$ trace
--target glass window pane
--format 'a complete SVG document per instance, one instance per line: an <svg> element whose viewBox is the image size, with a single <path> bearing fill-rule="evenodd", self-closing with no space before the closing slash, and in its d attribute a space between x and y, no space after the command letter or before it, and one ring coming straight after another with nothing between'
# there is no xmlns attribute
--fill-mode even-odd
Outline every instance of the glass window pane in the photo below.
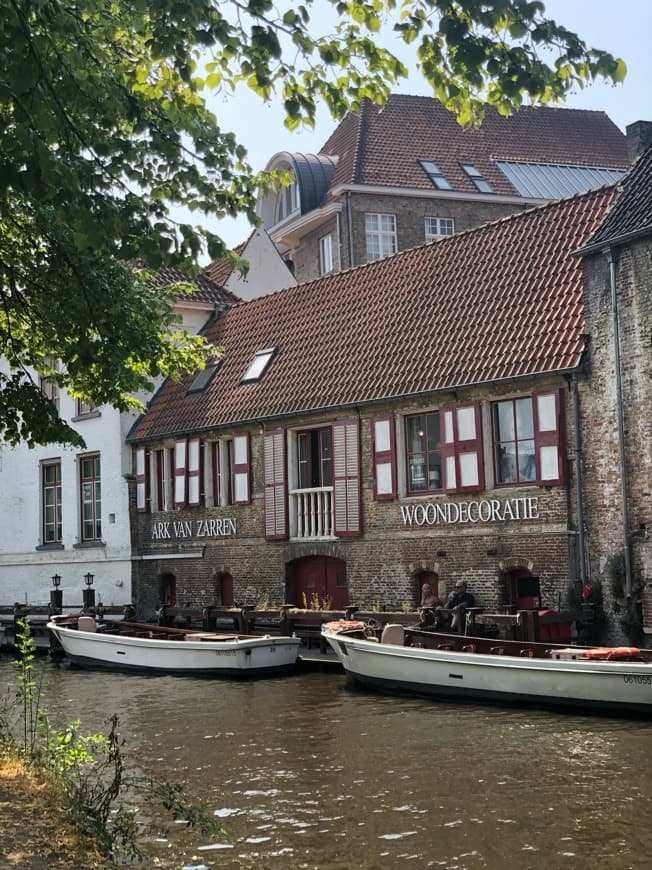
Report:
<svg viewBox="0 0 652 870"><path fill-rule="evenodd" d="M499 402L496 406L496 412L497 440L501 442L515 439L515 433L513 409L513 404L510 400L505 402Z"/></svg>
<svg viewBox="0 0 652 870"><path fill-rule="evenodd" d="M530 439L534 437L534 427L532 402L530 398L519 399L515 402L516 420L516 425L517 437L520 439Z"/></svg>
<svg viewBox="0 0 652 870"><path fill-rule="evenodd" d="M496 464L498 479L500 483L509 483L516 482L516 471L515 448L514 443L508 443L497 446L497 455Z"/></svg>
<svg viewBox="0 0 652 870"><path fill-rule="evenodd" d="M536 476L535 447L533 439L532 441L519 441L518 448L519 478L522 480L534 480Z"/></svg>

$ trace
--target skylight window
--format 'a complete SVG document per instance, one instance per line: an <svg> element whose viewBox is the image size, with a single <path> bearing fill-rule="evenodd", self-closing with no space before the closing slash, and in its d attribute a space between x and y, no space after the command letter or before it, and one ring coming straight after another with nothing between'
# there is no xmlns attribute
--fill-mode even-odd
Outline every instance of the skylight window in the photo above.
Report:
<svg viewBox="0 0 652 870"><path fill-rule="evenodd" d="M452 186L443 175L436 164L432 161L428 160L419 160L420 164L436 188L444 190L451 190Z"/></svg>
<svg viewBox="0 0 652 870"><path fill-rule="evenodd" d="M260 380L275 353L276 348L271 348L265 350L259 351L255 354L254 358L249 366L242 379L242 382L248 382Z"/></svg>
<svg viewBox="0 0 652 870"><path fill-rule="evenodd" d="M221 363L221 359L209 361L204 369L199 371L187 391L187 394L195 393L204 391L211 381Z"/></svg>
<svg viewBox="0 0 652 870"><path fill-rule="evenodd" d="M480 171L476 168L474 164L468 163L460 163L462 168L471 179L476 187L481 192L485 192L490 193L494 192L489 182L484 177Z"/></svg>

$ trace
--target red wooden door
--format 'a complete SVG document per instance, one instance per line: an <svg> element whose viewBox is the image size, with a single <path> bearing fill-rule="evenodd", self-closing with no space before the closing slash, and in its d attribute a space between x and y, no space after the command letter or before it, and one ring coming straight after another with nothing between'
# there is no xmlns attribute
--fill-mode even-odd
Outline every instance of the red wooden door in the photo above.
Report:
<svg viewBox="0 0 652 870"><path fill-rule="evenodd" d="M296 606L318 609L344 609L349 603L346 573L346 563L342 560L325 557L309 557L296 562Z"/></svg>

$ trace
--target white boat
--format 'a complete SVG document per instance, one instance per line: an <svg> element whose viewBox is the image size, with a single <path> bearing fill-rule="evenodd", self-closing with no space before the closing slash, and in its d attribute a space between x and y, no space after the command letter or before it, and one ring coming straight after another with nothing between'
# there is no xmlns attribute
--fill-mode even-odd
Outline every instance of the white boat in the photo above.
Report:
<svg viewBox="0 0 652 870"><path fill-rule="evenodd" d="M73 664L84 667L143 671L196 676L204 675L227 676L262 676L291 670L296 666L300 643L297 637L278 637L189 631L139 623L123 622L108 624L99 623L91 616L59 616L52 619L46 626Z"/></svg>
<svg viewBox="0 0 652 870"><path fill-rule="evenodd" d="M446 698L540 706L571 707L585 711L596 710L652 715L652 651L621 647L569 647L453 635L443 635L396 625L386 625L380 637L361 622L341 620L323 625L322 633L344 668L345 672L361 684L389 692L405 692Z"/></svg>

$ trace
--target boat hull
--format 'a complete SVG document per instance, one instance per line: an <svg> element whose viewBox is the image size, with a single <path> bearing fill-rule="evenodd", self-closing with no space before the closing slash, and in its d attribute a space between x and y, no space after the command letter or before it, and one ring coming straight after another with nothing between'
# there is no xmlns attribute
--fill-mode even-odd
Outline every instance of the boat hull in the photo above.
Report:
<svg viewBox="0 0 652 870"><path fill-rule="evenodd" d="M182 640L134 637L122 635L85 632L50 623L48 627L73 665L86 668L202 676L233 676L237 677L269 675L291 671L296 667L300 640L288 637L262 637L215 641L195 639L188 635Z"/></svg>
<svg viewBox="0 0 652 870"><path fill-rule="evenodd" d="M361 684L384 691L426 695L444 698L508 704L566 707L589 711L596 710L632 714L652 715L652 665L638 662L592 661L522 658L514 656L426 649L382 644L325 631L325 636L347 673Z"/></svg>

